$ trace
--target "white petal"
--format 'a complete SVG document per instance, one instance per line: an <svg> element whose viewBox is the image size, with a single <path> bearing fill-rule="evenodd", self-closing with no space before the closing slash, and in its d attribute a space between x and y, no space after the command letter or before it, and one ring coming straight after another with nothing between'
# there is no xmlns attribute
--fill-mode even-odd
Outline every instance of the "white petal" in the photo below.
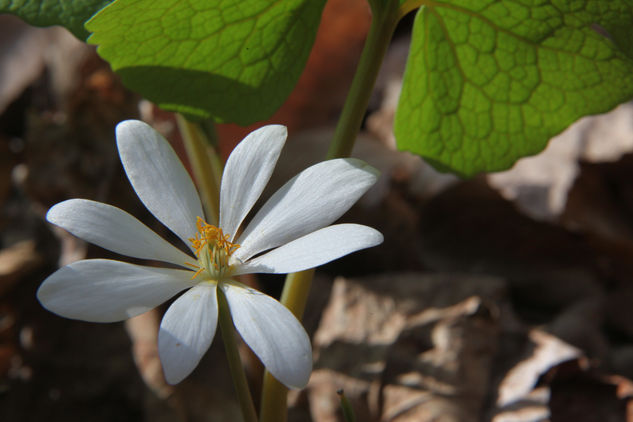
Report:
<svg viewBox="0 0 633 422"><path fill-rule="evenodd" d="M235 283L223 283L222 288L228 301L235 327L245 342L249 346L275 378L290 388L302 388L307 384L312 368L312 358L310 341L302 325L287 308L274 299L251 288Z"/></svg>
<svg viewBox="0 0 633 422"><path fill-rule="evenodd" d="M236 242L242 246L235 252L235 257L243 261L258 253L286 243L332 223L348 210L376 181L377 171L362 161L355 159L335 159L316 164L303 171L288 182L274 194L254 217Z"/></svg>
<svg viewBox="0 0 633 422"><path fill-rule="evenodd" d="M269 125L261 128L251 133L234 149L226 163L222 179L220 195L220 210L219 227L233 239L241 223L261 194L269 180L287 136L287 128L280 125Z"/></svg>
<svg viewBox="0 0 633 422"><path fill-rule="evenodd" d="M383 240L382 234L376 230L366 226L354 224L341 224L327 227L311 233L250 260L238 266L235 275L250 273L288 273L300 271L318 266L339 258L353 252L380 244Z"/></svg>
<svg viewBox="0 0 633 422"><path fill-rule="evenodd" d="M195 259L184 253L166 241L134 217L119 208L99 202L81 199L72 199L57 204L50 209L47 214L48 221L63 228L78 237L111 251L124 255L137 258L157 260L182 265L186 262L195 262Z"/></svg>
<svg viewBox="0 0 633 422"><path fill-rule="evenodd" d="M172 304L164 315L159 332L158 343L159 355L167 382L171 384L179 383L192 372L208 349L214 337L217 325L218 314L216 284L203 283L196 286L185 293Z"/></svg>
<svg viewBox="0 0 633 422"><path fill-rule="evenodd" d="M96 259L78 261L61 268L46 279L39 288L37 292L38 299L45 308L64 317L94 322L113 322L123 320L143 313L162 303L180 291L193 285L191 278L193 271L140 266L114 260Z"/></svg>
<svg viewBox="0 0 633 422"><path fill-rule="evenodd" d="M177 235L190 247L189 239L197 233L196 218L204 216L199 196L188 173L167 141L157 132L148 125L140 121L128 120L118 124L116 128L117 143L121 160L128 177L135 191L143 203L154 216Z"/></svg>

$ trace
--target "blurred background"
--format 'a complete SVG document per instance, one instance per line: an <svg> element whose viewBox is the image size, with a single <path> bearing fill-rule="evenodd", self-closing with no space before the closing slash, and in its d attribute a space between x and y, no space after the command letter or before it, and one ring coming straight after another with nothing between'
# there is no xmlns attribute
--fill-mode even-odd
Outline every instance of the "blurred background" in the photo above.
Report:
<svg viewBox="0 0 633 422"><path fill-rule="evenodd" d="M307 389L290 393L289 421L343 421L336 391L342 388L353 405L359 421L633 421L633 104L623 104L606 115L586 117L552 140L545 152L518 162L511 170L464 180L436 172L419 158L396 150L391 128L408 47L411 18L407 17L398 28L379 78L354 154L382 171L378 184L342 219L372 226L384 233L385 243L318 269L304 323L313 340L315 369ZM142 207L123 174L115 146L114 127L121 119L142 118L166 136L186 162L174 117L125 89L95 51L61 28L32 28L13 16L1 15L0 22L0 421L232 421L240 418L221 343L216 340L198 368L181 384L169 387L163 378L155 342L163 307L120 324L97 324L63 319L41 308L34 295L41 282L60 266L86 257L120 257L83 242L44 221L49 206L75 196L110 203L132 213L169 240L174 237ZM365 0L330 0L314 48L297 88L269 122L287 124L290 136L267 193L310 164L323 159L355 68L371 18ZM220 150L225 158L240 138L263 123L251 127L219 126ZM259 276L247 281L276 297L284 281L282 276ZM242 350L256 399L262 367L246 348Z"/></svg>

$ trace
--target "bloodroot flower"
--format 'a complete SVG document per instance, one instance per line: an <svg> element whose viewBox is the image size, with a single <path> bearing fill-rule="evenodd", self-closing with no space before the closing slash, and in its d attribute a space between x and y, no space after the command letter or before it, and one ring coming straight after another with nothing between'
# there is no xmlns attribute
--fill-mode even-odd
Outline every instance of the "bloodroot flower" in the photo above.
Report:
<svg viewBox="0 0 633 422"><path fill-rule="evenodd" d="M81 260L61 268L46 279L37 292L38 299L47 309L64 317L95 322L116 322L141 314L159 305L183 290L188 290L173 302L162 319L158 340L159 352L167 382L178 383L191 373L209 347L216 331L218 316L218 288L224 293L237 331L270 372L286 386L298 388L306 386L311 370L311 347L306 331L290 311L274 299L234 280L234 276L251 273L290 273L315 267L355 251L380 244L384 237L371 227L353 224L330 225L352 206L376 180L376 170L356 159L335 159L319 163L301 172L277 191L252 218L241 232L240 226L266 186L287 137L286 127L276 125L266 126L248 135L234 150L227 161L221 182L219 224L218 228L205 222L200 199L189 175L166 140L148 125L139 121L124 121L115 128L119 155L130 182L142 202L153 215L188 245L194 255L189 255L167 242L138 220L118 207L83 199L71 199L52 206L47 215L48 221L87 241L122 255L174 264L178 269L135 265L115 260L99 259Z"/></svg>

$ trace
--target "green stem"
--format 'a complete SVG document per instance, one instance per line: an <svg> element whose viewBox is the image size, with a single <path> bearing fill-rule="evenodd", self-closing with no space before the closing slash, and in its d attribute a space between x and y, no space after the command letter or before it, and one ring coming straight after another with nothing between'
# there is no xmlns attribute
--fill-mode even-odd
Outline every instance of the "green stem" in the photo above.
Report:
<svg viewBox="0 0 633 422"><path fill-rule="evenodd" d="M354 78L327 154L328 159L350 156L373 90L374 85L383 59L400 16L397 1L391 0L387 4L379 6L375 4L382 2L370 2L372 6L373 17L369 31Z"/></svg>
<svg viewBox="0 0 633 422"><path fill-rule="evenodd" d="M262 393L261 397L260 422L268 421L287 422L287 388L276 379L271 373L266 370L264 373Z"/></svg>
<svg viewBox="0 0 633 422"><path fill-rule="evenodd" d="M337 392L339 396L341 408L343 414L343 418L345 422L355 422L356 420L354 411L352 406L347 397L342 389Z"/></svg>
<svg viewBox="0 0 633 422"><path fill-rule="evenodd" d="M218 285L217 292L219 319L219 323L231 374L244 420L246 422L257 422L257 417L245 374L240 357L237 345L234 326L227 301L222 289Z"/></svg>
<svg viewBox="0 0 633 422"><path fill-rule="evenodd" d="M419 8L429 2L425 0L405 0L399 7L399 18L398 20L403 17L410 12Z"/></svg>
<svg viewBox="0 0 633 422"><path fill-rule="evenodd" d="M374 86L379 69L400 16L397 0L389 0L387 4L380 2L370 1L374 15L357 70L355 75L326 158L348 157L351 153L356 138ZM287 389L266 371L264 378L262 390L262 399L260 413L260 422L284 422L287 418ZM282 295L281 302L300 320L307 302L312 280L314 269L288 274Z"/></svg>
<svg viewBox="0 0 633 422"><path fill-rule="evenodd" d="M221 161L214 147L199 124L189 121L181 115L177 113L177 120L180 131L182 135L185 147L197 184L202 195L206 213L207 221L211 224L217 225L219 216L219 190L222 171L222 166Z"/></svg>

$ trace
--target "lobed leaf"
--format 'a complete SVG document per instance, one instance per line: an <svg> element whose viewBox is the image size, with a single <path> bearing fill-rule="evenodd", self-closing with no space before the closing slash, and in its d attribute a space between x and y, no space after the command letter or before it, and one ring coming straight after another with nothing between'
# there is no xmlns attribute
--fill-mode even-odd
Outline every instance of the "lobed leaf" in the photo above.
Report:
<svg viewBox="0 0 633 422"><path fill-rule="evenodd" d="M521 157L537 153L543 149L550 138L584 115L604 112L633 97L633 34L630 29L633 19L633 2L626 0L482 0L475 2L463 0L430 1L416 13L412 42L394 127L399 148L411 151L424 157L438 168L469 176L480 172L506 169Z"/></svg>
<svg viewBox="0 0 633 422"><path fill-rule="evenodd" d="M287 97L296 83L303 69L315 38L325 0L221 0L211 2L207 0L117 0L92 18L86 26L93 33L88 42L99 45L98 52L122 78L123 83L165 109L176 111L198 118L214 117L218 121L245 125L267 118L275 112Z"/></svg>

